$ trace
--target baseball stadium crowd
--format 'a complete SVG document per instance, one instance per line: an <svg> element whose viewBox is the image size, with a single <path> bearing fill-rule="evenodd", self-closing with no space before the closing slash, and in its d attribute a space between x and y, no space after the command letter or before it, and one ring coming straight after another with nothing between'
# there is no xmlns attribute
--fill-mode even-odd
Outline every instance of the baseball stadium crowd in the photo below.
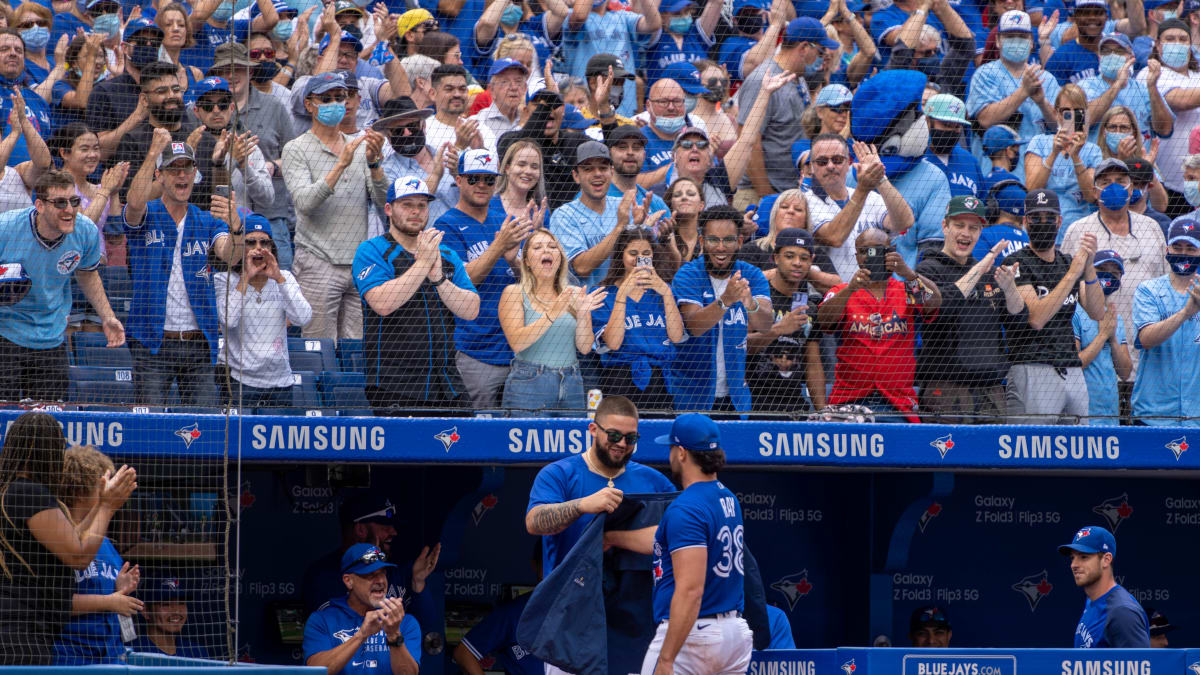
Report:
<svg viewBox="0 0 1200 675"><path fill-rule="evenodd" d="M643 410L891 421L1196 424L1200 363L1200 0L773 0L573 0L250 1L29 0L0 10L0 209L0 388L8 400L84 406L341 414L581 414L593 393L628 396Z"/></svg>

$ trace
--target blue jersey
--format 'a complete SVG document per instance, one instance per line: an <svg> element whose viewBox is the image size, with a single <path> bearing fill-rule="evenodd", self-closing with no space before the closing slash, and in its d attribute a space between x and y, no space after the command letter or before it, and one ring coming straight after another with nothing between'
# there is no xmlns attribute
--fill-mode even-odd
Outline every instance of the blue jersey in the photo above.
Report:
<svg viewBox="0 0 1200 675"><path fill-rule="evenodd" d="M646 50L646 61L645 66L647 87L663 77L665 69L675 63L688 63L707 58L707 53L713 39L702 31L698 22L693 22L692 27L683 35L682 48L677 44L672 34L663 30L655 43Z"/></svg>
<svg viewBox="0 0 1200 675"><path fill-rule="evenodd" d="M1024 183L1017 175L1005 169L998 167L992 167L988 173L983 176L980 190L979 197L986 201L991 195L992 187L1003 180L1014 180L1023 185Z"/></svg>
<svg viewBox="0 0 1200 675"><path fill-rule="evenodd" d="M694 336L677 346L677 356L671 371L672 391L676 407L683 410L711 410L717 395L717 354L723 355L727 394L738 411L750 410L750 390L745 381L746 344L748 331L747 308L739 301L728 308L719 322L702 335ZM689 304L705 307L715 302L720 293L706 269L702 255L681 267L673 280L672 290L680 306ZM769 285L760 269L742 261L736 261L733 269L749 282L752 295L770 307L771 301Z"/></svg>
<svg viewBox="0 0 1200 675"><path fill-rule="evenodd" d="M1059 195L1062 221L1056 243L1061 244L1064 235L1070 224L1096 211L1097 206L1084 201L1072 159L1067 154L1060 154L1052 166L1045 188ZM1026 152L1040 158L1044 163L1052 151L1054 136L1050 134L1044 134L1032 138ZM1087 169L1094 169L1103 158L1100 148L1091 142L1085 142L1079 153L1081 162Z"/></svg>
<svg viewBox="0 0 1200 675"><path fill-rule="evenodd" d="M531 489L527 512L540 505L561 503L588 496L607 486L609 479L589 470L583 456L576 455L559 460L544 467L539 471ZM631 460L623 473L612 480L615 487L627 494L636 494L674 492L675 488L668 478L656 470ZM575 522L558 534L543 537L543 572L546 576L564 559L595 515L583 513Z"/></svg>
<svg viewBox="0 0 1200 675"><path fill-rule="evenodd" d="M1003 64L1002 60L998 59L984 64L976 70L971 79L966 103L968 116L975 119L981 110L1008 97L1020 87L1020 77L1014 77ZM1016 128L1019 138L1026 139L1053 131L1055 123L1045 121L1040 107L1030 98L1025 98L1012 118L1006 122ZM1053 76L1043 71L1039 77L1047 101L1056 101L1060 86ZM1015 172L1020 176L1024 175L1023 165L1026 143L1019 146L1019 165Z"/></svg>
<svg viewBox="0 0 1200 675"><path fill-rule="evenodd" d="M744 579L743 560L744 538L742 511L736 496L718 480L694 482L668 506L655 533L653 571L654 582L653 597L654 618L657 623L668 619L675 586L672 553L689 548L703 548L707 550L707 558L703 594L698 616L707 616L744 609Z"/></svg>
<svg viewBox="0 0 1200 675"><path fill-rule="evenodd" d="M948 157L948 163L943 163L933 152L927 151L924 158L944 173L948 180L951 197L956 196L968 195L978 197L986 196L982 191L982 178L977 160L961 145L955 145Z"/></svg>
<svg viewBox="0 0 1200 675"><path fill-rule="evenodd" d="M568 261L572 260L578 255L596 246L616 227L620 197L606 196L604 213L597 213L585 205L578 198L564 204L553 211L550 216L549 229L558 239ZM611 261L607 259L586 275L576 274L572 264L571 271L581 282L589 287L596 287L606 276Z"/></svg>
<svg viewBox="0 0 1200 675"><path fill-rule="evenodd" d="M1115 585L1112 589L1096 600L1088 599L1074 635L1074 648L1150 648L1148 619L1140 604L1121 585Z"/></svg>
<svg viewBox="0 0 1200 675"><path fill-rule="evenodd" d="M773 605L766 605L770 628L770 642L767 649L796 649L791 626L786 613L781 609Z"/></svg>
<svg viewBox="0 0 1200 675"><path fill-rule="evenodd" d="M592 321L602 365L606 367L627 367L631 370L633 384L643 391L650 382L652 366L666 371L674 360L676 348L667 336L664 299L654 289L645 289L639 301L629 297L625 300L625 331L622 343L618 350L612 352L604 345L603 336L614 309L617 295L617 286L612 286L609 290L601 307L593 311Z"/></svg>
<svg viewBox="0 0 1200 675"><path fill-rule="evenodd" d="M1194 419L1183 421L1168 418L1195 414L1200 407L1200 341L1200 313L1185 321L1165 342L1147 350L1137 338L1134 345L1139 351L1138 369L1132 396L1132 410L1134 418L1143 423L1154 426L1200 426L1200 421ZM1142 282L1134 293L1132 317L1136 335L1146 326L1164 320L1183 309L1188 296L1171 288L1169 274Z"/></svg>
<svg viewBox="0 0 1200 675"><path fill-rule="evenodd" d="M639 204L643 204L648 194L650 201L649 207L646 214L651 214L661 211L665 211L664 219L671 217L671 212L662 198L653 192L639 185L635 184L635 196ZM615 197L619 199L623 198L624 194L618 186L614 184L610 184L608 196Z"/></svg>
<svg viewBox="0 0 1200 675"><path fill-rule="evenodd" d="M49 349L62 344L72 301L69 281L77 270L96 270L100 261L100 245L98 229L90 219L77 212L74 230L49 246L36 232L36 211L34 207L0 213L0 266L15 263L20 263L33 284L25 297L13 305L0 306L0 335L14 343L30 349Z"/></svg>
<svg viewBox="0 0 1200 675"><path fill-rule="evenodd" d="M461 643L477 659L481 661L489 654L494 655L499 666L510 675L542 675L544 671L544 663L517 643L517 625L532 593L527 593L511 601L497 606L493 612L476 624L463 638Z"/></svg>
<svg viewBox="0 0 1200 675"><path fill-rule="evenodd" d="M626 10L610 11L601 14L591 11L578 31L570 28L572 9L563 27L563 52L566 57L569 71L572 76L583 78L586 74L586 66L591 57L600 53L609 53L620 59L625 69L631 73L639 70L638 53L658 40L659 31L639 35L636 27L643 15ZM635 79L631 77L625 80L622 102L617 111L621 115L628 117L633 115L638 104Z"/></svg>
<svg viewBox="0 0 1200 675"><path fill-rule="evenodd" d="M498 317L498 307L501 295L505 287L516 282L515 273L505 258L500 256L485 278L475 286L480 296L479 314L474 321L457 320L454 339L458 350L482 362L499 366L507 366L513 358L513 353L502 331ZM500 197L496 196L490 202L487 215L482 223L456 208L449 209L433 225L444 233L442 245L453 251L466 264L482 256L496 236L506 216Z"/></svg>
<svg viewBox="0 0 1200 675"><path fill-rule="evenodd" d="M126 219L129 267L134 291L126 331L156 355L162 342L165 319L167 291L179 228L160 198L147 203L142 223L132 226ZM186 213L180 250L182 274L191 308L197 324L207 338L212 361L216 362L219 330L211 268L208 262L208 250L220 237L228 236L228 225L190 203Z"/></svg>
<svg viewBox="0 0 1200 675"><path fill-rule="evenodd" d="M1010 225L993 225L982 229L978 242L972 252L972 257L976 260L982 260L996 243L1002 240L1008 240L1008 245L995 258L993 266L999 266L1003 259L1028 245L1028 235L1024 230Z"/></svg>
<svg viewBox="0 0 1200 675"><path fill-rule="evenodd" d="M1114 366L1111 343L1106 340L1100 352L1084 369L1084 373L1089 399L1088 413L1090 425L1119 425L1119 420L1117 375ZM1079 343L1079 351L1083 351L1099 335L1099 323L1089 316L1081 305L1077 304L1072 321L1073 332ZM1116 327L1115 334L1120 344L1127 344L1123 317L1119 313L1116 318Z"/></svg>
<svg viewBox="0 0 1200 675"><path fill-rule="evenodd" d="M727 38L721 45L718 52L718 60L720 64L724 65L733 80L740 81L750 74L743 71L744 60L746 55L753 46L757 44L757 40L739 35Z"/></svg>
<svg viewBox="0 0 1200 675"><path fill-rule="evenodd" d="M29 119L39 136L48 140L53 134L54 128L52 124L49 107L45 101L29 87L21 86L20 92L25 102L24 116ZM12 108L12 102L15 89L13 82L0 79L0 133L0 137L6 137L13 131L9 122ZM14 167L30 159L24 135L18 133L15 144L8 158L8 166Z"/></svg>
<svg viewBox="0 0 1200 675"><path fill-rule="evenodd" d="M115 662L124 651L118 614L111 612L74 615L54 644L54 665L85 665ZM74 593L78 595L109 595L115 592L117 576L123 564L123 560L107 536L103 541L94 559L86 569L74 571L76 585Z"/></svg>
<svg viewBox="0 0 1200 675"><path fill-rule="evenodd" d="M893 4L872 13L869 28L870 33L878 47L879 58L886 64L890 58L892 47L886 44L884 40L885 36L898 29L908 20L910 13L903 10ZM944 38L946 31L939 18L933 12L928 12L924 23L938 30L939 34Z"/></svg>
<svg viewBox="0 0 1200 675"><path fill-rule="evenodd" d="M1098 76L1099 66L1099 59L1096 53L1085 48L1076 41L1072 40L1055 49L1052 55L1045 64L1045 70L1055 77L1059 84L1076 83L1086 78Z"/></svg>
<svg viewBox="0 0 1200 675"><path fill-rule="evenodd" d="M329 601L310 616L305 625L303 640L303 650L305 664L315 654L334 649L354 637L363 623L365 616L350 608L345 597L339 597ZM347 663L339 675L391 675L390 650L386 643L386 635L382 629L365 640ZM401 638L409 653L419 666L421 655L421 629L415 618L406 613L400 624Z"/></svg>
<svg viewBox="0 0 1200 675"><path fill-rule="evenodd" d="M941 227L951 196L949 181L941 169L922 159L901 176L888 178L910 206L915 218L914 225L895 241L896 247L910 267L915 267L917 260L918 243L933 240L939 241L945 239Z"/></svg>
<svg viewBox="0 0 1200 675"><path fill-rule="evenodd" d="M544 64L545 60L551 56L556 44L547 37L547 29L545 23L547 14L543 13L535 15L519 24L516 32L525 36L531 41L535 48L536 54L535 64ZM464 55L464 61L472 63L479 72L486 74L492 62L492 55L497 45L497 39L503 38L503 32L499 28L491 40L486 43L479 43L473 30L469 39L461 44ZM386 44L382 46L386 49Z"/></svg>
<svg viewBox="0 0 1200 675"><path fill-rule="evenodd" d="M209 658L207 650L199 644L178 634L175 639L175 653L169 656L186 658L203 659ZM160 655L166 655L146 634L141 634L128 646L132 651Z"/></svg>
<svg viewBox="0 0 1200 675"><path fill-rule="evenodd" d="M641 171L646 172L653 171L673 162L673 152L675 139L663 139L648 126L642 129L642 133L646 140L644 165ZM690 117L685 115L685 127L695 126Z"/></svg>
<svg viewBox="0 0 1200 675"><path fill-rule="evenodd" d="M1144 140L1149 139L1152 132L1151 125L1151 111L1149 93L1144 81L1131 77L1123 88L1117 94L1111 106L1123 105L1133 112ZM1077 83L1084 92L1089 102L1093 101L1101 96L1110 88L1112 83L1095 74L1095 76L1080 79ZM1089 133L1088 140L1094 143L1097 139L1099 128L1099 119L1093 120ZM1172 119L1176 115L1171 111ZM1168 105L1167 110L1171 110Z"/></svg>

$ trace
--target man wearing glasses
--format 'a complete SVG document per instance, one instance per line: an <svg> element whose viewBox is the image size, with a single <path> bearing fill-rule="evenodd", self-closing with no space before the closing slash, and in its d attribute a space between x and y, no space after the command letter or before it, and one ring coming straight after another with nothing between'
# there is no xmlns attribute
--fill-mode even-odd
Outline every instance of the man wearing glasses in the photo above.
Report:
<svg viewBox="0 0 1200 675"><path fill-rule="evenodd" d="M100 263L99 233L94 223L80 213L80 199L75 190L74 180L69 173L51 170L40 177L35 188L35 206L0 214L0 276L5 289L14 284L28 289L15 303L0 305L0 358L6 366L0 370L0 391L11 400L30 398L40 401L65 400L68 384L68 364L64 335L71 304L67 288L72 275L100 317L110 348L124 344L124 330L111 309L97 271Z"/></svg>
<svg viewBox="0 0 1200 675"><path fill-rule="evenodd" d="M387 570L396 566L387 562L385 554L373 545L362 542L348 548L342 558L342 579L348 593L343 597L334 598L311 615L305 626L303 644L306 665L325 667L329 675L416 675L419 671L421 628L413 617L405 613L402 600L388 596Z"/></svg>
<svg viewBox="0 0 1200 675"><path fill-rule="evenodd" d="M125 161L132 167L140 166L157 128L170 132L172 141L185 142L196 124L185 118L183 101L184 89L180 84L176 66L166 62L155 62L144 67L140 73L141 96L142 105L146 111L146 117L125 132L116 145L116 149L109 161L110 165ZM128 189L132 176L132 170L123 189ZM102 139L102 153L104 144Z"/></svg>
<svg viewBox="0 0 1200 675"><path fill-rule="evenodd" d="M384 135L393 151L383 162L382 168L389 183L402 176L422 176L435 195L435 200L430 203L430 221L435 222L458 202L457 187L453 176L436 157L438 149L428 145L425 124L426 119L435 113L431 108L420 108L409 96L399 96L384 102L381 111L382 117L371 125L372 129ZM382 208L376 206L376 212L382 214Z"/></svg>
<svg viewBox="0 0 1200 675"><path fill-rule="evenodd" d="M392 49L396 57L400 59L417 54L425 33L438 30L438 23L429 11L418 7L405 12L397 18L397 32L393 40Z"/></svg>
<svg viewBox="0 0 1200 675"><path fill-rule="evenodd" d="M219 77L209 77L196 83L191 90L195 97L194 114L200 123L199 131L190 137L195 145L199 168L202 178L192 196L193 203L204 205L210 198L215 172L211 169L214 165L232 167L231 184L237 187L236 191L255 213L262 206L270 207L275 198L274 186L267 172L265 159L257 146L257 135L245 129L244 125L233 126L236 114L229 82ZM218 145L222 149L223 157L214 162L213 158ZM224 43L231 46L239 43Z"/></svg>
<svg viewBox="0 0 1200 675"><path fill-rule="evenodd" d="M665 177L664 186L669 186L679 178L688 178L700 184L705 208L729 204L725 193L709 179L709 172L714 169L713 158L714 147L708 135L703 129L690 127L683 130L675 141L668 170ZM717 172L723 172L723 168Z"/></svg>
<svg viewBox="0 0 1200 675"><path fill-rule="evenodd" d="M161 46L163 33L151 18L139 17L128 22L124 29L121 48L124 64L124 72L118 76L97 83L89 96L85 116L87 126L99 134L103 154L110 154L115 150L120 139L146 117L145 103L140 97L141 71L158 60L158 50Z"/></svg>

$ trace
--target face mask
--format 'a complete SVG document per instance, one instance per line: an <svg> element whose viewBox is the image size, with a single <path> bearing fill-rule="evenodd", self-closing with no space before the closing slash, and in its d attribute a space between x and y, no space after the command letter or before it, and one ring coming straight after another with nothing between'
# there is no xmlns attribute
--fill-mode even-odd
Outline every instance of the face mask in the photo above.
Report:
<svg viewBox="0 0 1200 675"><path fill-rule="evenodd" d="M740 14L735 19L735 23L738 30L742 33L748 35L755 35L763 30L763 18L757 14L750 15L744 14Z"/></svg>
<svg viewBox="0 0 1200 675"><path fill-rule="evenodd" d="M1183 68L1188 62L1190 51L1190 45L1186 44L1172 43L1162 45L1161 52L1162 60L1164 64L1172 68Z"/></svg>
<svg viewBox="0 0 1200 675"><path fill-rule="evenodd" d="M1200 181L1184 181L1183 185L1184 185L1183 193L1188 203L1194 208L1200 208Z"/></svg>
<svg viewBox="0 0 1200 675"><path fill-rule="evenodd" d="M1121 285L1121 279L1117 276L1109 272L1097 271L1096 276L1103 292L1105 296L1109 296L1118 291Z"/></svg>
<svg viewBox="0 0 1200 675"><path fill-rule="evenodd" d="M1164 10L1162 13L1162 20L1165 21L1177 18L1177 12L1168 10Z"/></svg>
<svg viewBox="0 0 1200 675"><path fill-rule="evenodd" d="M1200 256L1192 256L1184 254L1169 253L1165 256L1173 274L1186 277L1193 275L1200 264Z"/></svg>
<svg viewBox="0 0 1200 675"><path fill-rule="evenodd" d="M49 31L48 27L36 26L29 29L20 31L20 34L24 41L27 48L32 51L40 51L45 48L49 40Z"/></svg>
<svg viewBox="0 0 1200 675"><path fill-rule="evenodd" d="M1054 246L1057 235L1058 226L1054 221L1043 223L1032 219L1027 225L1027 232L1030 240L1029 245L1033 250L1037 251L1050 249Z"/></svg>
<svg viewBox="0 0 1200 675"><path fill-rule="evenodd" d="M227 22L232 17L234 10L232 3L222 3L211 13L211 18L219 22Z"/></svg>
<svg viewBox="0 0 1200 675"><path fill-rule="evenodd" d="M1107 209L1112 211L1116 211L1126 207L1129 203L1130 193L1127 187L1118 183L1112 183L1101 190L1100 197L1101 204Z"/></svg>
<svg viewBox="0 0 1200 675"><path fill-rule="evenodd" d="M426 139L424 131L419 131L406 136L393 136L389 137L390 142L396 153L406 157L414 157L425 147Z"/></svg>
<svg viewBox="0 0 1200 675"><path fill-rule="evenodd" d="M914 69L924 74L929 78L935 77L939 72L941 64L941 59L936 56L931 56L925 58L917 59L914 66Z"/></svg>
<svg viewBox="0 0 1200 675"><path fill-rule="evenodd" d="M130 60L138 69L143 68L158 60L159 47L155 46L135 45L130 56Z"/></svg>
<svg viewBox="0 0 1200 675"><path fill-rule="evenodd" d="M822 71L824 67L824 61L818 57L813 63L805 65L805 77L811 78L819 75Z"/></svg>
<svg viewBox="0 0 1200 675"><path fill-rule="evenodd" d="M104 14L95 18L93 25L94 31L110 36L114 36L118 34L120 30L120 19L118 14L112 13L110 14Z"/></svg>
<svg viewBox="0 0 1200 675"><path fill-rule="evenodd" d="M689 16L684 16L682 17L676 17L671 19L668 24L668 31L677 34L683 34L688 32L691 28L693 24L693 17Z"/></svg>
<svg viewBox="0 0 1200 675"><path fill-rule="evenodd" d="M500 23L505 26L512 27L518 25L523 17L524 13L522 7L518 5L510 5L503 10L500 20Z"/></svg>
<svg viewBox="0 0 1200 675"><path fill-rule="evenodd" d="M1123 139L1129 136L1129 134L1112 132L1106 132L1106 143L1111 152L1115 154L1118 152L1118 146Z"/></svg>
<svg viewBox="0 0 1200 675"><path fill-rule="evenodd" d="M700 95L703 98L708 101L715 103L719 103L725 100L727 96L726 91L722 88L720 89L711 89Z"/></svg>
<svg viewBox="0 0 1200 675"><path fill-rule="evenodd" d="M316 119L321 123L327 126L337 126L341 122L345 115L346 107L344 103L319 104Z"/></svg>
<svg viewBox="0 0 1200 675"><path fill-rule="evenodd" d="M273 30L275 37L282 41L288 40L294 32L294 21L290 20L281 20L274 28Z"/></svg>
<svg viewBox="0 0 1200 675"><path fill-rule="evenodd" d="M677 133L685 126L685 116L680 116L676 117L655 117L654 121L654 125L657 129L665 134L672 135Z"/></svg>
<svg viewBox="0 0 1200 675"><path fill-rule="evenodd" d="M256 64L251 71L251 78L253 82L262 83L269 82L278 74L280 67L278 63L274 61L265 61Z"/></svg>
<svg viewBox="0 0 1200 675"><path fill-rule="evenodd" d="M609 95L609 103L614 108L619 108L623 100L624 86L614 86L610 88Z"/></svg>
<svg viewBox="0 0 1200 675"><path fill-rule="evenodd" d="M1131 194L1130 201L1131 205L1139 203L1143 198L1145 194L1142 190L1138 189L1134 189Z"/></svg>
<svg viewBox="0 0 1200 675"><path fill-rule="evenodd" d="M951 152L960 139L961 135L960 131L954 130L929 129L929 148L932 153L936 155L946 155Z"/></svg>
<svg viewBox="0 0 1200 675"><path fill-rule="evenodd" d="M1019 154L1011 154L1007 156L1009 164L1009 171L1015 171L1019 162Z"/></svg>
<svg viewBox="0 0 1200 675"><path fill-rule="evenodd" d="M1023 63L1028 60L1031 50L1031 41L1023 39L1009 39L1001 41L1001 55L1004 60L1011 63Z"/></svg>
<svg viewBox="0 0 1200 675"><path fill-rule="evenodd" d="M593 9L599 8L603 6L607 3L607 0L593 0L592 5Z"/></svg>
<svg viewBox="0 0 1200 675"><path fill-rule="evenodd" d="M697 96L693 95L685 95L685 113L689 114L693 112L696 106L697 102Z"/></svg>
<svg viewBox="0 0 1200 675"><path fill-rule="evenodd" d="M1120 69L1125 65L1126 58L1119 54L1110 54L1102 56L1099 64L1101 76L1107 80L1113 80L1117 79Z"/></svg>

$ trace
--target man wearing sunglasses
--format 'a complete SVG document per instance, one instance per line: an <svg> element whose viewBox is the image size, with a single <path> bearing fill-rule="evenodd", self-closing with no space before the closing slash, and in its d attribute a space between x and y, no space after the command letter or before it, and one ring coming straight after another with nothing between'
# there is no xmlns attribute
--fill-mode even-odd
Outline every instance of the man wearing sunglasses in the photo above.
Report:
<svg viewBox="0 0 1200 675"><path fill-rule="evenodd" d="M527 140L537 143L542 150L543 162L542 168L549 207L555 210L574 199L579 190L575 177L575 170L577 163L577 148L590 138L577 131L564 129L562 123L565 112L564 100L558 92L543 89L534 94L528 105L533 107L522 129L505 133L498 142L498 156L503 157L511 143L521 140Z"/></svg>
<svg viewBox="0 0 1200 675"><path fill-rule="evenodd" d="M0 391L12 400L60 401L67 396L68 366L64 336L71 305L68 287L72 275L101 318L108 345L114 347L124 344L124 329L111 310L97 271L100 263L99 233L92 221L80 213L80 199L75 190L74 180L69 173L51 170L40 177L35 188L35 206L0 214L0 267L7 272L18 267L31 282L27 293L15 303L0 306L0 357L5 365L0 371Z"/></svg>

